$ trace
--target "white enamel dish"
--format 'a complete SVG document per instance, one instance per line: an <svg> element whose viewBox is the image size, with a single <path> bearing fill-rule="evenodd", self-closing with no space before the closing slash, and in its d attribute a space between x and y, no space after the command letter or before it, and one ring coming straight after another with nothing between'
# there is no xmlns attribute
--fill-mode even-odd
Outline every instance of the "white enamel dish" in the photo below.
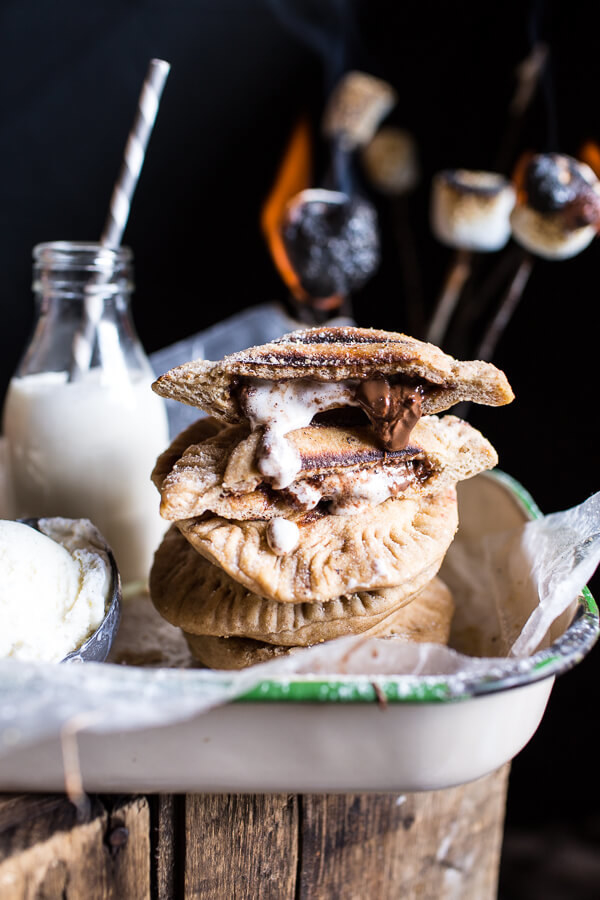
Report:
<svg viewBox="0 0 600 900"><path fill-rule="evenodd" d="M529 658L502 666L502 676L457 681L445 676L379 676L376 690L370 677L340 676L332 680L305 676L262 682L241 699L192 718L164 726L117 733L81 733L78 738L81 772L85 790L103 792L333 792L384 791L403 792L440 789L478 778L513 758L532 737L543 715L555 678L579 662L594 644L599 634L598 609L587 588L553 627L551 645ZM475 533L510 529L541 514L525 490L512 479L498 472L465 482L460 489L461 529ZM54 739L16 749L0 758L0 790L63 790L64 778L60 740ZM174 689L191 692L202 677L202 670L182 670L174 673Z"/></svg>

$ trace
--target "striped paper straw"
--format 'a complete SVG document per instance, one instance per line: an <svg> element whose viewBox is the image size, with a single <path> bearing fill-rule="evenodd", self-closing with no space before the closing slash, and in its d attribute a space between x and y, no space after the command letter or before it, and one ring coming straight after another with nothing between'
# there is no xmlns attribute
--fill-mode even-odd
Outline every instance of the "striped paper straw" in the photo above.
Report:
<svg viewBox="0 0 600 900"><path fill-rule="evenodd" d="M121 170L113 191L109 212L101 238L101 244L111 247L119 247L128 220L131 202L139 177L144 160L147 145L154 125L163 88L171 66L163 60L152 59L140 95L135 119L126 144Z"/></svg>
<svg viewBox="0 0 600 900"><path fill-rule="evenodd" d="M122 165L112 195L108 214L100 241L101 245L111 248L119 248L128 219L132 200L144 161L146 149L155 121L163 88L170 70L170 64L164 60L152 59L139 97L136 114L126 145ZM102 315L103 299L101 291L91 291L85 299L81 326L74 336L70 380L77 380L89 369L98 327ZM109 279L110 275L102 275L93 280L91 287L98 288Z"/></svg>

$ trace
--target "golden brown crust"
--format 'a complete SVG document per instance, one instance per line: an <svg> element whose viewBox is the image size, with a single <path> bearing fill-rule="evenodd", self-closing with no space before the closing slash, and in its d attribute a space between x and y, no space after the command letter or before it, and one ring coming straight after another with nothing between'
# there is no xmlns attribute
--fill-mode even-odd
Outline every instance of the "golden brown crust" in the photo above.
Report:
<svg viewBox="0 0 600 900"><path fill-rule="evenodd" d="M424 415L440 412L463 400L467 400L490 405L502 405L510 402L514 396L505 375L492 364L480 361L459 361L444 353L438 347L403 334L373 329L349 327L320 327L292 332L270 343L235 353L218 362L196 360L177 367L164 374L154 383L153 388L159 394L205 410L218 418L233 423L245 420L232 390L239 378L251 377L277 381L301 378L330 382L351 379L363 380L376 375L404 375L419 379L428 385L423 405Z"/></svg>
<svg viewBox="0 0 600 900"><path fill-rule="evenodd" d="M347 593L391 587L401 587L407 594L413 594L436 574L458 525L456 491L452 488L423 498L398 500L391 499L358 515L350 516L318 515L308 514L295 520L299 528L299 543L294 551L279 557L269 547L266 532L268 522L253 520L237 522L214 516L179 521L177 525L196 550L254 593L275 601L294 603L329 600Z"/></svg>
<svg viewBox="0 0 600 900"><path fill-rule="evenodd" d="M165 477L172 469L175 463L182 455L188 447L200 443L217 434L223 427L222 422L210 416L206 416L197 420L177 435L168 448L159 455L150 478L159 490Z"/></svg>
<svg viewBox="0 0 600 900"><path fill-rule="evenodd" d="M383 638L393 636L414 642L433 642L447 645L455 605L450 591L439 578L434 578L410 604L394 612L361 635L366 638L376 637ZM219 669L239 669L298 651L301 648L270 644L263 641L237 637L226 638L184 633L192 655L205 665Z"/></svg>
<svg viewBox="0 0 600 900"><path fill-rule="evenodd" d="M346 635L399 636L412 641L447 642L453 605L449 591L435 578L458 525L455 483L497 464L496 452L480 433L456 417L431 415L464 400L501 406L514 398L504 374L487 362L455 360L434 346L404 335L375 329L322 327L298 331L265 345L239 352L217 362L197 360L166 373L153 386L157 393L200 407L211 413L178 436L157 461L152 477L161 494L161 513L175 522L156 553L149 584L154 605L165 619L181 628L196 659L215 668L239 668ZM422 417L413 429L406 450L384 451L370 426L346 412L318 417L312 425L289 432L285 438L301 467L291 485L276 491L255 465L262 431L252 431L238 398L243 379L350 382L349 390L334 391L331 397L354 400L359 381L384 375L411 387L422 384ZM304 402L308 390L320 398L322 387L300 384L298 390L285 386L292 402ZM255 390L270 413L271 386L268 400Z"/></svg>
<svg viewBox="0 0 600 900"><path fill-rule="evenodd" d="M240 670L247 667L269 661L279 657L288 655L298 650L298 648L283 647L249 639L236 637L224 638L208 636L192 635L184 632L184 636L187 641L190 652L194 658L207 667L214 669Z"/></svg>
<svg viewBox="0 0 600 900"><path fill-rule="evenodd" d="M413 600L402 589L390 588L372 592L355 593L325 602L289 604L264 599L250 592L220 569L201 557L175 527L171 526L156 553L150 577L150 594L155 607L166 620L188 633L225 637L235 636L288 646L304 646L369 629L401 606Z"/></svg>
<svg viewBox="0 0 600 900"><path fill-rule="evenodd" d="M447 645L449 640L452 620L455 608L455 604L450 590L440 578L436 577L425 587L413 601L390 615L379 627L377 636L402 638L409 641L422 643L429 642Z"/></svg>

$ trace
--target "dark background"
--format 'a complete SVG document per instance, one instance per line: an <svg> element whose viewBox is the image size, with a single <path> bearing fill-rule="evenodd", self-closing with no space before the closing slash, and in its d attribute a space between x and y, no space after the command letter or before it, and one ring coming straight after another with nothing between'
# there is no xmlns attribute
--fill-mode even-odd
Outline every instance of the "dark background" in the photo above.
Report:
<svg viewBox="0 0 600 900"><path fill-rule="evenodd" d="M0 5L0 398L24 347L32 324L31 249L38 241L99 238L143 77L150 57L166 58L172 66L124 240L135 252L137 288L132 311L145 348L150 352L199 330L248 305L286 296L259 232L259 214L290 129L303 110L317 123L328 92L343 66L362 67L393 82L400 98L390 120L412 131L418 143L423 179L408 201L428 310L438 292L452 254L431 236L427 216L431 175L445 167L493 168L506 130L508 104L515 87L515 69L537 36L551 45L550 66L520 131L510 162L524 149L578 154L583 140L600 138L600 56L596 22L590 19L591 3L444 3L323 0L201 0L76 3L72 0L1 0ZM471 420L497 445L501 467L523 482L546 513L573 506L599 488L597 328L599 242L571 261L537 263L521 304L498 347L494 361L507 372L518 399L507 409L472 409ZM595 650L581 665L558 680L540 730L513 765L507 824L515 828L562 822L579 831L599 819L599 788L594 773L599 650ZM379 272L353 301L358 324L405 330L403 284L387 206L377 197L383 234L383 261ZM327 147L316 143L317 182L327 161Z"/></svg>

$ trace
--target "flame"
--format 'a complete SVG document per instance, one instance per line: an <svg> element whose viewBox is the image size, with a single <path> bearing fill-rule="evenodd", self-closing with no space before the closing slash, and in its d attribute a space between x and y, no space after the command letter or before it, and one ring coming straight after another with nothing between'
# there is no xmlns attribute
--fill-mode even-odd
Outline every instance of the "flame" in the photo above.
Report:
<svg viewBox="0 0 600 900"><path fill-rule="evenodd" d="M581 148L579 158L583 163L587 164L597 178L600 178L600 145L596 142L592 140L587 140ZM597 234L600 234L600 220L597 220L595 224Z"/></svg>
<svg viewBox="0 0 600 900"><path fill-rule="evenodd" d="M290 290L297 299L304 301L310 299L302 287L295 271L289 259L281 236L280 227L285 207L290 198L311 185L311 132L308 120L303 116L298 121L293 130L287 145L271 190L263 206L261 214L261 227L274 262L282 278Z"/></svg>
<svg viewBox="0 0 600 900"><path fill-rule="evenodd" d="M517 202L522 203L526 202L525 175L529 164L535 154L531 151L524 151L517 161L513 170L511 177L512 182L517 192Z"/></svg>
<svg viewBox="0 0 600 900"><path fill-rule="evenodd" d="M583 145L580 152L580 159L589 166L597 177L600 178L600 146L594 141L588 140Z"/></svg>

